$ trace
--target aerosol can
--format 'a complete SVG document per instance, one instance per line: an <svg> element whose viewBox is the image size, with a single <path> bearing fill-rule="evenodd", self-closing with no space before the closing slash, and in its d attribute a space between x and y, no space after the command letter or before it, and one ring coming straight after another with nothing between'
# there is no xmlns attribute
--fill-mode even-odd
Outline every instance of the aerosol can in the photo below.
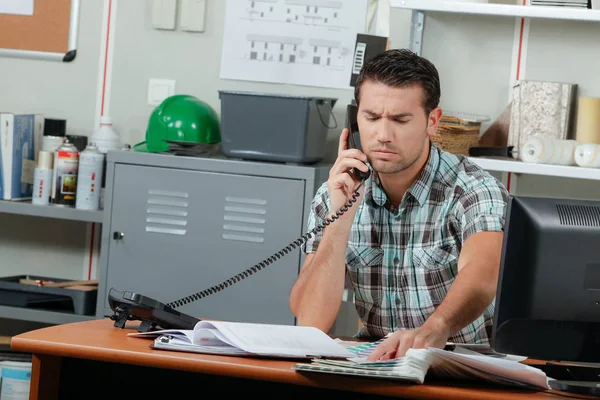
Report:
<svg viewBox="0 0 600 400"><path fill-rule="evenodd" d="M50 202L55 205L75 207L76 199L77 180L79 157L79 152L75 146L66 139L63 144L55 151L54 162L53 178L51 196Z"/></svg>
<svg viewBox="0 0 600 400"><path fill-rule="evenodd" d="M80 154L77 184L76 204L75 208L85 210L98 210L100 206L100 196L103 177L103 168L105 155L100 152L94 143L90 143Z"/></svg>

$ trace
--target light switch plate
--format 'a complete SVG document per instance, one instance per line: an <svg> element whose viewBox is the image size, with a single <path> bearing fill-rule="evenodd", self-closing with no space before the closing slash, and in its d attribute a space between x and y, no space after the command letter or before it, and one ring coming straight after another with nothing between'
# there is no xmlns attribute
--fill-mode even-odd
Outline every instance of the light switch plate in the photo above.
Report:
<svg viewBox="0 0 600 400"><path fill-rule="evenodd" d="M206 14L207 0L181 0L179 18L179 25L181 30L195 32L204 32L205 28Z"/></svg>
<svg viewBox="0 0 600 400"><path fill-rule="evenodd" d="M176 26L177 0L153 0L152 7L152 24L153 28L159 29L170 30L174 30Z"/></svg>
<svg viewBox="0 0 600 400"><path fill-rule="evenodd" d="M148 87L148 104L154 106L160 105L162 101L171 96L175 94L175 80L161 79L150 79Z"/></svg>

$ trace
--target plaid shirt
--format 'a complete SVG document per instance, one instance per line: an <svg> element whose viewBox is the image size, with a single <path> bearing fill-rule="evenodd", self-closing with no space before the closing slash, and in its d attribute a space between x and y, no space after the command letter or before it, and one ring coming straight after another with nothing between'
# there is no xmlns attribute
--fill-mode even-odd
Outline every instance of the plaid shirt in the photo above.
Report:
<svg viewBox="0 0 600 400"><path fill-rule="evenodd" d="M508 194L502 183L464 157L443 151L435 145L431 145L430 156L421 173L404 196L398 208L391 206L374 173L367 181L362 200L354 204L358 209L352 226L346 253L346 274L354 289L356 310L364 326L356 336L381 337L392 331L419 328L443 301L458 272L458 259L463 243L472 235L481 231L502 231ZM460 343L474 343L489 344L494 311L493 301L482 315L451 337L449 341ZM328 215L330 206L327 184L325 182L318 190L312 202L308 225L311 230ZM323 233L311 238L302 248L306 253L316 251Z"/></svg>

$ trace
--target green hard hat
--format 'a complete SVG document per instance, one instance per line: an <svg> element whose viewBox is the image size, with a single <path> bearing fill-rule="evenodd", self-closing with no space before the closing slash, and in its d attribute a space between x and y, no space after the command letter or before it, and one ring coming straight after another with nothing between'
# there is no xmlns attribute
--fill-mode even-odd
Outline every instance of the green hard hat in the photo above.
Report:
<svg viewBox="0 0 600 400"><path fill-rule="evenodd" d="M160 105L155 108L150 116L146 132L146 140L133 146L135 151L146 152L169 152L169 143L181 145L213 144L221 142L220 120L214 109L206 103L193 96L181 94L168 97Z"/></svg>

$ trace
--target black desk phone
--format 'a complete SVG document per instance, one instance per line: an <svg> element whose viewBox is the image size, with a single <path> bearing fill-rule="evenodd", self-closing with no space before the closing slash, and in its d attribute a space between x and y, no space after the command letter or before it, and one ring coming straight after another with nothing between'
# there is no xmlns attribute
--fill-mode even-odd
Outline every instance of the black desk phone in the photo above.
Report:
<svg viewBox="0 0 600 400"><path fill-rule="evenodd" d="M177 311L177 308L220 291L256 273L303 244L310 238L318 233L341 216L356 202L359 195L359 189L370 175L370 169L367 173L353 169L353 172L360 181L360 183L354 192L352 198L331 217L327 218L323 223L313 229L270 257L258 263L244 271L221 283L183 298L166 304L138 293L128 291L122 292L112 288L109 292L108 301L113 314L110 318L115 321L114 326L123 329L127 320L137 320L142 321L136 330L143 332L159 329L192 329L200 319ZM357 119L357 105L351 104L347 106L346 125L349 132L348 139L348 147L357 148L362 151L359 134Z"/></svg>

